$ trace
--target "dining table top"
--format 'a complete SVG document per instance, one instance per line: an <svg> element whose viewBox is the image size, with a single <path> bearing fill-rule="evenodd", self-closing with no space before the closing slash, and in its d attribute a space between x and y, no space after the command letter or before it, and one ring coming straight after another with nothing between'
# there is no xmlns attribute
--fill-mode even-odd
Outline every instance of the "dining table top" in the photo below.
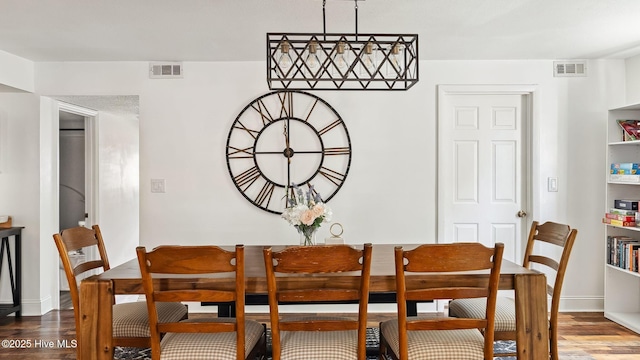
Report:
<svg viewBox="0 0 640 360"><path fill-rule="evenodd" d="M395 291L395 277L394 250L395 246L401 246L405 249L413 249L421 244L372 244L372 252L370 292L384 292ZM142 294L141 277L138 261L134 258L105 272L91 277L91 279L101 281L109 280L113 282L115 294ZM251 294L262 294L267 292L266 285L266 276L264 264L263 249L270 245L244 245L246 293ZM531 274L536 272L503 258L501 269L500 289L514 289L514 276L521 274ZM233 278L234 274L199 275L200 282L227 282ZM440 275L431 273L428 281L435 286L446 283L450 284L452 280L452 274L444 274ZM466 278L470 281L475 281L474 277L488 277L488 270L469 273L462 277L458 276L453 277L463 286ZM311 275L297 275L306 281L312 279L322 281L327 277L320 274ZM357 280L357 274L346 273L341 275L342 281ZM174 278L173 282L178 283L182 275L161 275L157 277L167 279ZM287 247L283 245L272 246L275 252ZM235 246L220 246L225 249L233 250ZM360 249L363 245L348 244ZM412 275L408 275L407 280L410 284ZM415 275L416 280L423 277L419 274ZM290 278L296 275L288 274Z"/></svg>

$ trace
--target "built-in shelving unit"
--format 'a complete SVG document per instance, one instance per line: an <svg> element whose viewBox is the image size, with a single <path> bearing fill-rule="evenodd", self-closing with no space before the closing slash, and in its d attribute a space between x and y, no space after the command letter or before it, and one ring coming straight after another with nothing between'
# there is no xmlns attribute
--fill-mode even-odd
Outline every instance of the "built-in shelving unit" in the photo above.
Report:
<svg viewBox="0 0 640 360"><path fill-rule="evenodd" d="M609 110L608 115L607 150L607 157L606 172L607 176L605 212L614 207L614 200L619 199L640 199L640 182L636 183L609 181L609 172L611 163L640 163L640 140L632 141L623 141L622 130L616 120L640 120L640 104L634 104ZM605 317L622 325L640 334L640 273L630 271L606 263L604 271L604 313ZM606 255L608 253L607 240L609 236L627 236L640 241L640 227L629 227L615 226L608 224L606 228L603 248ZM605 264L607 258L605 254Z"/></svg>

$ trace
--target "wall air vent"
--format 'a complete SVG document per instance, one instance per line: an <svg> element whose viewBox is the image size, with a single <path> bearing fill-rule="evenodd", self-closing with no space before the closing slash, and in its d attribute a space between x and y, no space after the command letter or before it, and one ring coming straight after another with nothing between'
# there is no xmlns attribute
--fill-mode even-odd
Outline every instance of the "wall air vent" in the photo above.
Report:
<svg viewBox="0 0 640 360"><path fill-rule="evenodd" d="M149 77L153 79L170 79L183 78L183 66L181 62L151 62L149 65Z"/></svg>
<svg viewBox="0 0 640 360"><path fill-rule="evenodd" d="M587 66L586 61L582 60L575 60L571 61L554 61L554 77L583 77L587 76Z"/></svg>

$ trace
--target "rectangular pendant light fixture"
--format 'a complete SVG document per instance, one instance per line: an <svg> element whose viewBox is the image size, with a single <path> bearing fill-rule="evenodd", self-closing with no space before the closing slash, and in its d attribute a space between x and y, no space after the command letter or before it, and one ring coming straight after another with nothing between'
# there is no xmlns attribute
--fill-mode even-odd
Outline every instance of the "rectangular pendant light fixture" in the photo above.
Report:
<svg viewBox="0 0 640 360"><path fill-rule="evenodd" d="M267 33L267 80L271 90L407 90L418 82L418 34L357 34L357 0L356 1L356 32L352 34L304 33ZM324 19L324 2L323 4L323 21Z"/></svg>

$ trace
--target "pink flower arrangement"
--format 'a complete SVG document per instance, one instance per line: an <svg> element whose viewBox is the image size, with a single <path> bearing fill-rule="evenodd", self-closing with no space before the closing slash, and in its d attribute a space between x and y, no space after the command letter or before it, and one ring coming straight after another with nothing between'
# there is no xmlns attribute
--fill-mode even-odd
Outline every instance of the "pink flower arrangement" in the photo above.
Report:
<svg viewBox="0 0 640 360"><path fill-rule="evenodd" d="M313 236L322 223L330 221L332 214L331 210L327 205L323 203L319 194L314 189L310 184L308 191L304 191L296 185L292 185L293 189L293 196L288 199L288 207L283 211L282 216L287 222L295 227L301 235L301 244L304 245L313 245ZM289 188L286 193L289 194ZM305 236L303 241L302 236Z"/></svg>

